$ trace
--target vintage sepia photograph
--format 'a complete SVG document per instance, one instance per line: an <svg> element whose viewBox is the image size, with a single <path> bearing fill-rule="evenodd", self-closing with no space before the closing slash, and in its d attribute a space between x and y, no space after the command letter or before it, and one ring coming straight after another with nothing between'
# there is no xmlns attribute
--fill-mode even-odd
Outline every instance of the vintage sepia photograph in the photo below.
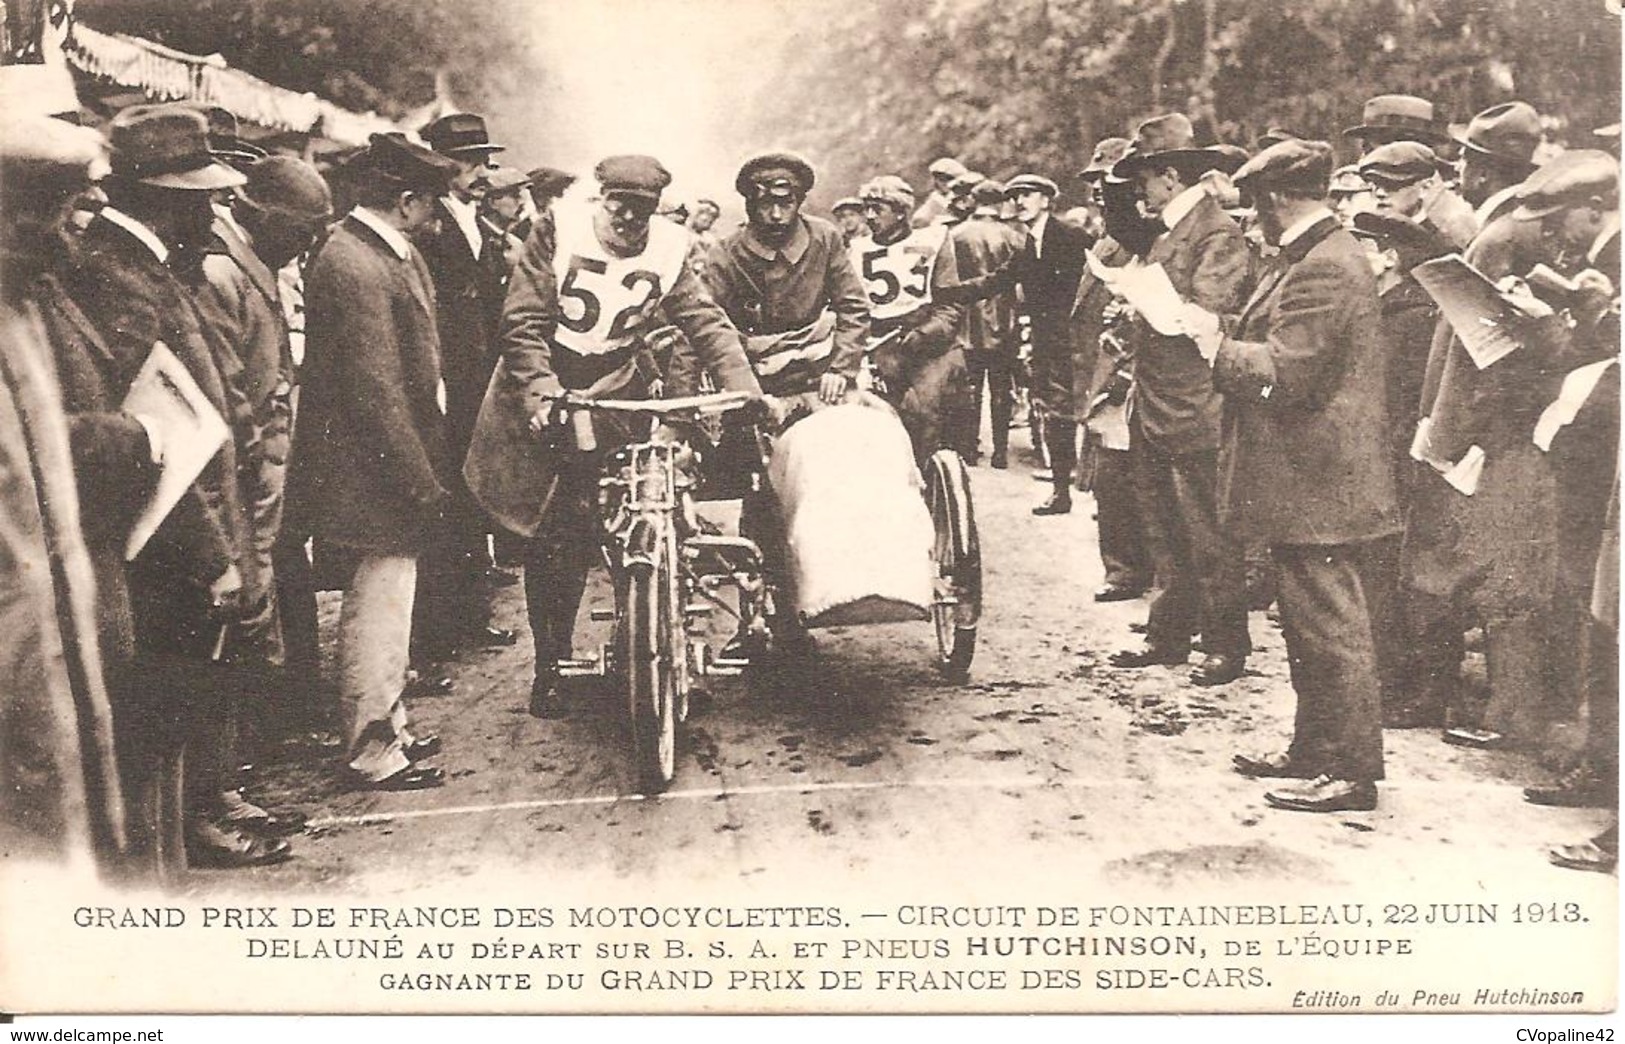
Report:
<svg viewBox="0 0 1625 1044"><path fill-rule="evenodd" d="M111 1014L1191 1014L1564 1016L1546 1026L1596 1028L1619 1004L1618 787L1621 11L1617 0L0 0L0 1013L20 1019Z"/></svg>

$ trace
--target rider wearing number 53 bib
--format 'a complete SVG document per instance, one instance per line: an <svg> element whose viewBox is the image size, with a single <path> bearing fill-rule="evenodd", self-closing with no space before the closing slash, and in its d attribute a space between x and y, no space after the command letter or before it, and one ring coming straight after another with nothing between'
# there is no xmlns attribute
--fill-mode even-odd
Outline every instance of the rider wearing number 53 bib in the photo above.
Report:
<svg viewBox="0 0 1625 1044"><path fill-rule="evenodd" d="M648 436L647 426L603 416L593 417L598 454L567 452L546 435L554 397L565 390L593 398L638 399L651 397L655 382L664 379L666 395L695 394L698 374L706 371L722 390L761 393L739 335L687 265L689 233L671 222L650 220L671 177L656 159L644 156L616 156L600 162L594 172L602 190L596 205L557 205L554 222L537 224L513 273L502 322L502 357L488 389L464 471L472 492L494 519L529 539L524 570L528 613L535 646L535 672L530 711L542 717L560 714L554 664L570 654L574 620L599 543L596 513L597 480L603 453ZM668 347L677 355L663 371L654 355Z"/></svg>
<svg viewBox="0 0 1625 1044"><path fill-rule="evenodd" d="M915 200L912 188L902 178L888 174L868 182L859 193L871 234L854 240L847 248L870 299L870 336L881 343L873 358L884 396L897 409L912 441L917 461L923 463L933 452L948 445L948 423L969 391L961 335L962 306L941 301L939 287L958 283L957 267L946 224L913 229L909 223Z"/></svg>

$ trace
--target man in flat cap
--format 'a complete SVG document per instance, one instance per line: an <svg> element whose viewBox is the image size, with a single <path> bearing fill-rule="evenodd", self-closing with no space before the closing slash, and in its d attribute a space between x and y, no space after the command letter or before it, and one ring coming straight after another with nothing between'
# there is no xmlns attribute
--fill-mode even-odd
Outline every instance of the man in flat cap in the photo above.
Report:
<svg viewBox="0 0 1625 1044"><path fill-rule="evenodd" d="M856 238L867 234L867 225L863 217L864 206L863 201L855 196L839 198L830 209L835 222L842 234L843 242L848 245Z"/></svg>
<svg viewBox="0 0 1625 1044"><path fill-rule="evenodd" d="M957 263L946 225L939 222L911 229L908 215L913 208L914 194L907 182L894 174L871 179L860 191L870 235L852 241L847 250L869 300L871 336L884 342L875 350L874 362L886 398L896 407L913 443L917 461L922 465L936 450L949 446L950 425L968 394L960 327L962 308L941 298L942 287L957 282Z"/></svg>
<svg viewBox="0 0 1625 1044"><path fill-rule="evenodd" d="M474 494L497 521L528 540L524 582L536 662L529 710L537 716L556 717L565 711L557 690L557 662L571 655L574 621L597 548L598 454L562 454L543 438L555 416L551 399L566 390L593 398L646 398L662 377L667 395L694 394L702 370L722 389L761 393L739 334L687 265L688 233L669 222L651 220L672 177L653 156L623 155L603 159L594 170L601 194L591 205L557 206L553 237L533 233L514 272L502 322L502 356L485 400L463 472ZM596 441L606 452L640 437L629 426L595 418ZM670 349L673 355L662 374L655 354Z"/></svg>
<svg viewBox="0 0 1625 1044"><path fill-rule="evenodd" d="M806 161L789 154L766 154L747 161L740 169L734 185L744 198L748 224L719 242L707 259L707 283L714 299L746 338L747 349L763 390L778 397L813 395L823 404L839 403L856 383L868 334L869 303L836 227L801 211L815 177Z"/></svg>
<svg viewBox="0 0 1625 1044"><path fill-rule="evenodd" d="M1350 164L1333 171L1328 194L1329 204L1345 228L1353 229L1355 216L1359 213L1376 209L1376 201L1373 186L1360 175L1357 164Z"/></svg>
<svg viewBox="0 0 1625 1044"><path fill-rule="evenodd" d="M951 187L953 182L968 172L968 168L954 157L943 157L932 162L927 169L932 182L932 190L914 212L910 220L911 226L915 228L925 227L939 221L947 210L951 199Z"/></svg>
<svg viewBox="0 0 1625 1044"><path fill-rule="evenodd" d="M1464 247L1478 229L1469 206L1452 191L1441 175L1444 165L1432 148L1419 142L1402 140L1378 146L1363 156L1357 165L1358 175L1371 186L1380 212L1411 221L1431 230L1457 249Z"/></svg>
<svg viewBox="0 0 1625 1044"><path fill-rule="evenodd" d="M1542 141L1543 131L1538 113L1529 103L1514 101L1493 106L1474 116L1463 133L1455 139L1461 147L1460 184L1462 197L1475 208L1475 226L1484 228L1505 208L1511 205L1516 188L1535 170L1534 156Z"/></svg>
<svg viewBox="0 0 1625 1044"><path fill-rule="evenodd" d="M461 648L511 645L518 639L514 631L491 626L492 567L487 538L491 525L466 492L460 471L483 395L495 365L497 329L505 293L507 272L504 238L485 235L477 215L492 172L492 157L504 148L489 139L484 118L472 113L453 113L433 121L420 132L436 153L458 165L446 193L436 201L433 219L415 228L411 235L434 281L441 365L447 391L445 471L440 481L453 495L442 531L420 559L413 631L413 663L423 673Z"/></svg>
<svg viewBox="0 0 1625 1044"><path fill-rule="evenodd" d="M500 275L501 292L505 294L507 282L507 269L517 262L524 241L515 232L526 213L526 201L529 179L514 167L499 167L489 174L479 209L481 235L488 241L499 244L503 263Z"/></svg>
<svg viewBox="0 0 1625 1044"><path fill-rule="evenodd" d="M696 201L693 213L687 224L691 237L690 265L698 276L704 279L706 260L711 250L719 241L719 237L713 229L721 211L720 205L712 199L702 198Z"/></svg>
<svg viewBox="0 0 1625 1044"><path fill-rule="evenodd" d="M1549 368L1564 373L1558 394L1542 408L1533 439L1551 464L1556 492L1557 574L1554 637L1576 653L1557 660L1560 713L1576 719L1582 702L1586 705L1586 742L1579 762L1552 784L1526 789L1525 799L1540 805L1617 808L1618 730L1617 539L1620 376L1618 361L1620 314L1616 160L1600 150L1572 150L1555 158L1518 195L1518 210L1545 225L1559 271L1576 285L1573 291L1535 277L1530 288L1545 296L1562 321L1545 326Z"/></svg>
<svg viewBox="0 0 1625 1044"><path fill-rule="evenodd" d="M1133 668L1186 662L1193 634L1200 632L1205 656L1190 676L1199 685L1223 685L1242 675L1251 647L1243 549L1216 521L1216 489L1222 401L1210 369L1190 337L1161 335L1142 317L1126 329L1135 363L1128 407L1135 482L1155 575L1144 646L1113 654L1112 665ZM1155 237L1144 260L1162 265L1179 296L1219 315L1237 311L1250 281L1252 259L1240 228L1202 187L1201 174L1228 162L1217 149L1196 147L1189 118L1176 113L1152 118L1138 126L1131 147L1110 174L1137 182L1145 214L1158 217L1166 229Z"/></svg>
<svg viewBox="0 0 1625 1044"><path fill-rule="evenodd" d="M414 790L444 785L444 770L422 763L440 751L439 737L415 735L401 697L407 677L419 559L440 537L451 494L447 486L447 385L442 373L434 280L408 234L434 219L438 199L463 167L396 134L375 134L364 157L358 204L333 230L306 270L307 329L305 371L289 489L290 512L315 540L318 558L349 564L339 625L339 687L344 716L345 758L352 783L359 789Z"/></svg>
<svg viewBox="0 0 1625 1044"><path fill-rule="evenodd" d="M1461 633L1469 616L1483 623L1490 697L1478 727L1450 731L1448 740L1478 747L1506 744L1537 750L1548 740L1551 722L1571 711L1578 680L1558 654L1581 599L1571 588L1585 588L1583 564L1565 561L1560 490L1552 454L1535 440L1545 407L1557 398L1567 371L1588 358L1573 358L1577 341L1566 329L1572 306L1559 300L1557 317L1530 319L1511 332L1520 348L1481 369L1443 320L1433 343L1421 406L1425 420L1416 437L1414 456L1432 466L1417 483L1406 538L1405 575L1411 580L1418 661L1408 673L1437 684L1422 692L1436 705L1447 700L1461 661ZM1492 281L1520 280L1539 264L1571 277L1586 269L1588 247L1610 220L1618 199L1618 163L1603 151L1571 150L1539 169L1520 190L1514 210L1496 219L1468 248L1465 259ZM1481 460L1475 484L1446 480L1469 454ZM1493 250L1496 229L1521 224L1512 249ZM1573 308L1585 310L1583 294Z"/></svg>
<svg viewBox="0 0 1625 1044"><path fill-rule="evenodd" d="M120 730L120 754L132 807L132 849L139 865L163 878L184 865L180 842L182 812L170 800L185 750L189 769L185 781L185 846L194 862L242 867L287 858L287 843L220 828L214 812L226 781L205 767L204 750L219 739L226 722L214 652L220 634L240 623L247 527L237 488L237 446L229 437L127 569L135 643L129 684L116 693L115 714L135 727ZM179 359L216 412L233 428L245 418L230 381L240 367L232 346L206 332L195 299L212 222L211 193L242 184L245 178L208 153L206 118L188 105L164 105L127 108L110 125L114 173L104 184L109 201L87 228L64 286L106 352L88 361L100 380L85 380L86 402L122 403L141 368L160 341ZM151 448L153 464L161 466L167 449L160 438ZM134 523L135 504L129 504L126 524Z"/></svg>
<svg viewBox="0 0 1625 1044"><path fill-rule="evenodd" d="M1058 190L1054 182L1044 176L1025 172L1006 181L1005 191L1027 233L1023 247L996 270L968 280L946 291L943 299L965 304L1020 288L1023 308L1031 323L1033 401L1044 414L1044 434L1051 470L1052 494L1032 511L1036 515L1066 514L1071 508L1071 484L1076 462L1077 413L1074 398L1071 344L1066 324L1091 240L1087 232L1050 214Z"/></svg>
<svg viewBox="0 0 1625 1044"><path fill-rule="evenodd" d="M805 197L814 184L814 171L802 158L789 154L771 153L747 159L737 174L735 186L743 197L748 223L713 246L705 262L706 282L714 299L741 333L762 390L810 409L841 402L856 385L869 332L869 303L838 229L825 220L801 213ZM782 525L771 493L745 494L740 531L759 539L781 589L793 580L784 563ZM737 481L746 478L754 443L746 430L729 425L718 455ZM790 617L775 623L775 637L788 645L805 643ZM783 604L795 604L787 593Z"/></svg>
<svg viewBox="0 0 1625 1044"><path fill-rule="evenodd" d="M276 272L310 249L333 215L329 188L314 168L295 158L277 155L253 163L231 209L234 234L223 241L227 252L208 255L204 262L205 286L198 297L205 328L233 348L241 369L230 382L245 403L245 422L238 430L238 484L248 523L243 575L244 618L234 634L225 658L238 669L242 684L231 711L248 731L231 730L231 740L264 734L270 708L288 708L290 691L306 690L309 680L284 676L285 655L274 554L282 532L287 468L293 431L296 375L286 314ZM221 798L223 816L232 824L265 830L277 828L276 818L230 789ZM227 741L211 751L222 774L259 758Z"/></svg>
<svg viewBox="0 0 1625 1044"><path fill-rule="evenodd" d="M970 393L953 442L969 465L979 461L979 433L984 383L989 397L992 440L991 466L999 471L1007 468L1010 421L1013 415L1015 373L1021 342L1014 291L1002 292L966 306L963 329ZM981 177L969 194L975 206L968 218L954 225L950 234L960 275L969 280L1001 268L1022 248L1022 235L999 219L1004 185Z"/></svg>
<svg viewBox="0 0 1625 1044"><path fill-rule="evenodd" d="M1221 523L1244 539L1259 539L1269 547L1277 570L1278 595L1298 709L1291 745L1285 753L1235 757L1236 769L1247 776L1307 779L1265 793L1271 806L1301 812L1373 810L1383 769L1379 681L1359 561L1370 543L1399 532L1385 417L1384 353L1376 285L1363 249L1323 202L1333 162L1329 143L1293 140L1267 148L1237 172L1236 183L1256 208L1266 236L1282 250L1225 334L1215 315L1195 330L1225 400L1219 498Z"/></svg>
<svg viewBox="0 0 1625 1044"><path fill-rule="evenodd" d="M987 177L979 171L968 171L950 183L948 207L940 217L943 222L952 225L961 223L969 218L975 208L973 189Z"/></svg>

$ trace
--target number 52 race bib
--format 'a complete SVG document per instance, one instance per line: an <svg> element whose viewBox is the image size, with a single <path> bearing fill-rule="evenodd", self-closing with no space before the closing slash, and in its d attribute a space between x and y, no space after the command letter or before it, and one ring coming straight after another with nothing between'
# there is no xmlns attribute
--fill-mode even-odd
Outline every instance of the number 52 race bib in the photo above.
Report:
<svg viewBox="0 0 1625 1044"><path fill-rule="evenodd" d="M586 206L556 209L557 244L553 264L558 287L560 314L554 339L557 344L580 355L610 354L630 344L645 326L680 273L688 253L688 233L671 222L658 219L651 221L648 241L642 253L629 257L617 257L600 244L593 226L594 207Z"/></svg>

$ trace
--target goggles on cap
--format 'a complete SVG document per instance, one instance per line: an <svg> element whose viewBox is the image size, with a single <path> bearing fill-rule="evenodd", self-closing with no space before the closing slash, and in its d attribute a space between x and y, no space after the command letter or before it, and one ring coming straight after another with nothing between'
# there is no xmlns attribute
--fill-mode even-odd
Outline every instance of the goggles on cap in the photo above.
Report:
<svg viewBox="0 0 1625 1044"><path fill-rule="evenodd" d="M777 200L796 201L804 197L800 186L794 179L778 176L758 178L751 180L752 197L756 200Z"/></svg>

